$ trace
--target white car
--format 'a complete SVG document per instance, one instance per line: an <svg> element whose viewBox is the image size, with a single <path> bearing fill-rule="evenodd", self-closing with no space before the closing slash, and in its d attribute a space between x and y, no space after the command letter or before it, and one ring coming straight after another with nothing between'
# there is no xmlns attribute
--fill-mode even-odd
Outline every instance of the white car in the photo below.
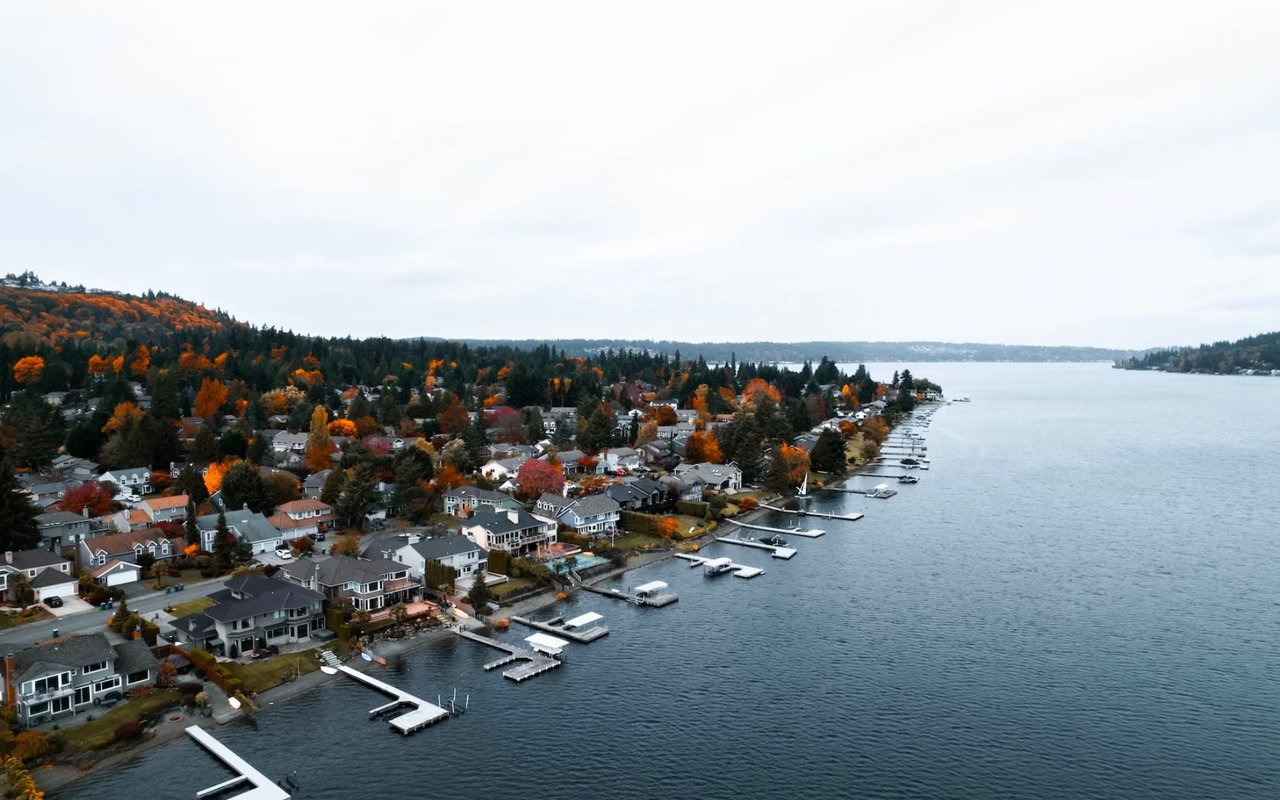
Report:
<svg viewBox="0 0 1280 800"><path fill-rule="evenodd" d="M292 552L290 548L286 547L276 548L275 552L276 556L282 559L292 559Z"/></svg>

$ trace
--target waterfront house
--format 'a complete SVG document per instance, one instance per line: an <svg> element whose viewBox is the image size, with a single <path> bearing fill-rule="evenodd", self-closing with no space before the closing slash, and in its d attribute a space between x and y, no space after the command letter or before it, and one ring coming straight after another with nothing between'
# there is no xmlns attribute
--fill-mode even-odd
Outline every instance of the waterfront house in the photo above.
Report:
<svg viewBox="0 0 1280 800"><path fill-rule="evenodd" d="M19 574L24 576L33 591L33 601L40 604L47 598L55 596L62 598L75 596L77 588L77 578L72 574L70 562L55 554L40 548L20 551L6 551L0 567L0 596L8 595L14 584L12 578Z"/></svg>
<svg viewBox="0 0 1280 800"><path fill-rule="evenodd" d="M560 523L580 534L616 532L621 510L617 501L605 494L592 494L577 498L569 498L547 493L539 498L536 505L537 510L550 515Z"/></svg>
<svg viewBox="0 0 1280 800"><path fill-rule="evenodd" d="M732 494L742 489L742 471L735 463L723 464L715 464L704 462L697 464L686 464L675 467L675 475L683 480L687 476L696 477L704 482L708 488Z"/></svg>
<svg viewBox="0 0 1280 800"><path fill-rule="evenodd" d="M286 581L318 592L331 601L350 602L351 608L372 612L398 603L412 601L420 591L420 583L412 578L410 565L384 558L372 559L333 556L313 558L302 558L284 564L279 573Z"/></svg>
<svg viewBox="0 0 1280 800"><path fill-rule="evenodd" d="M133 640L112 646L102 632L89 635L59 639L23 649L5 656L3 661L4 679L0 687L5 708L12 710L20 725L27 726L87 711L96 703L107 697L119 698L131 688L153 684L160 665L143 640Z"/></svg>
<svg viewBox="0 0 1280 800"><path fill-rule="evenodd" d="M606 494L615 501L624 509L652 513L669 508L671 504L667 487L656 481L643 478L607 488Z"/></svg>
<svg viewBox="0 0 1280 800"><path fill-rule="evenodd" d="M516 555L527 555L557 541L557 527L554 519L526 512L523 508L503 509L485 507L480 509L461 528L462 533L473 540L486 551L497 549L506 551Z"/></svg>
<svg viewBox="0 0 1280 800"><path fill-rule="evenodd" d="M505 493L482 489L472 486L461 486L445 493L442 499L445 512L459 518L464 518L480 509L485 507L505 509L520 508L520 504Z"/></svg>
<svg viewBox="0 0 1280 800"><path fill-rule="evenodd" d="M658 480L666 488L670 497L675 501L700 501L702 497L703 481L694 474L688 474L681 478L666 475Z"/></svg>
<svg viewBox="0 0 1280 800"><path fill-rule="evenodd" d="M278 578L270 578L254 574L247 574L227 580L223 589L209 596L215 604L202 612L174 620L172 624L183 642L233 658L263 648L306 640L326 627L323 611L324 596L318 592Z"/></svg>
<svg viewBox="0 0 1280 800"><path fill-rule="evenodd" d="M436 561L453 569L458 577L465 577L486 571L487 565L487 552L468 536L453 534L445 536L426 538L403 546L394 552L394 559L408 566L412 576L419 581L423 579L427 561Z"/></svg>

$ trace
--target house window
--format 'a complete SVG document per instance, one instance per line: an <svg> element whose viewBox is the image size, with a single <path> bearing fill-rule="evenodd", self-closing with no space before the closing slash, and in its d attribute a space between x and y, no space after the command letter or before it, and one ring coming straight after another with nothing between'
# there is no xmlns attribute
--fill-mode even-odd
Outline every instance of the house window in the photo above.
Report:
<svg viewBox="0 0 1280 800"><path fill-rule="evenodd" d="M86 665L83 669L83 673L86 674L106 669L108 665L106 661Z"/></svg>
<svg viewBox="0 0 1280 800"><path fill-rule="evenodd" d="M93 689L95 693L100 693L112 690L117 689L121 686L121 680L119 676L115 676L93 684Z"/></svg>
<svg viewBox="0 0 1280 800"><path fill-rule="evenodd" d="M131 673L127 677L128 686L147 681L149 678L150 674L148 670L143 670Z"/></svg>
<svg viewBox="0 0 1280 800"><path fill-rule="evenodd" d="M97 557L97 565L101 566L105 565L106 561L106 553L99 553Z"/></svg>
<svg viewBox="0 0 1280 800"><path fill-rule="evenodd" d="M92 698L92 694L91 687L88 685L77 687L75 694L75 703L77 706L85 704L90 702Z"/></svg>

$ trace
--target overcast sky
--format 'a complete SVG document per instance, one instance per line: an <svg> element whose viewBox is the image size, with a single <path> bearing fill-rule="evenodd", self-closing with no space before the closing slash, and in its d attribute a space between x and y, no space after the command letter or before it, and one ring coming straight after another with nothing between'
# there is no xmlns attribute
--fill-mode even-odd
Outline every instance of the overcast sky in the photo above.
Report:
<svg viewBox="0 0 1280 800"><path fill-rule="evenodd" d="M622 337L706 340L912 339L1137 347L1236 338L1280 326L1280 2L1098 2L562 3L71 3L7 1L0 11L0 269L108 289L170 291L257 324L323 334L468 337Z"/></svg>

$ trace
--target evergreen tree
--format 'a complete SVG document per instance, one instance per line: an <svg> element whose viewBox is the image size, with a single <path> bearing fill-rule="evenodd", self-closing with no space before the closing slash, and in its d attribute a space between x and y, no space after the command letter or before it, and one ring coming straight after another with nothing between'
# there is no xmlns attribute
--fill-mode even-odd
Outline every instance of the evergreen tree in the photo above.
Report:
<svg viewBox="0 0 1280 800"><path fill-rule="evenodd" d="M378 502L380 498L377 487L377 481L372 464L366 461L354 466L335 506L335 514L345 525L363 530L366 520L365 516Z"/></svg>
<svg viewBox="0 0 1280 800"><path fill-rule="evenodd" d="M248 462L239 462L229 469L224 476L221 485L222 500L224 508L239 510L246 507L251 511L261 512L268 508L268 499L265 484L256 467Z"/></svg>
<svg viewBox="0 0 1280 800"><path fill-rule="evenodd" d="M486 451L489 441L482 413L477 415L476 417L463 433L463 441L466 448L466 452L463 472L468 473L478 468L486 459Z"/></svg>
<svg viewBox="0 0 1280 800"><path fill-rule="evenodd" d="M222 458L234 457L242 459L246 457L249 445L247 437L241 431L231 428L222 433L217 442L218 455Z"/></svg>
<svg viewBox="0 0 1280 800"><path fill-rule="evenodd" d="M484 613L485 606L492 600L492 591L487 585L484 571L479 571L476 575L469 591L466 597L467 603L478 613Z"/></svg>
<svg viewBox="0 0 1280 800"><path fill-rule="evenodd" d="M65 423L59 410L44 401L43 397L25 389L13 394L8 408L3 415L3 428L0 432L10 455L18 465L39 469L48 465L61 447L65 430Z"/></svg>
<svg viewBox="0 0 1280 800"><path fill-rule="evenodd" d="M0 463L0 551L14 551L34 548L40 542L40 534L36 518L40 512L15 478L12 461L5 455Z"/></svg>
<svg viewBox="0 0 1280 800"><path fill-rule="evenodd" d="M208 498L208 491L203 478L192 464L187 464L181 471L175 481L173 487L177 494L186 494L194 503L200 503Z"/></svg>
<svg viewBox="0 0 1280 800"><path fill-rule="evenodd" d="M103 466L115 469L124 469L145 466L150 467L152 462L151 442L144 420L128 416L103 447L101 451L101 461Z"/></svg>
<svg viewBox="0 0 1280 800"><path fill-rule="evenodd" d="M613 415L603 403L597 403L595 408L587 419L586 424L581 426L578 442L583 448L592 451L597 451L611 445L616 427Z"/></svg>
<svg viewBox="0 0 1280 800"><path fill-rule="evenodd" d="M395 456L395 504L404 507L411 521L418 522L425 521L433 511L433 504L431 494L424 486L425 482L430 481L434 474L434 466L430 455L419 447L409 446Z"/></svg>
<svg viewBox="0 0 1280 800"><path fill-rule="evenodd" d="M196 463L208 463L218 459L217 433L212 425L206 423L201 425L192 443L190 454L190 459Z"/></svg>
<svg viewBox="0 0 1280 800"><path fill-rule="evenodd" d="M220 568L225 570L231 567L235 553L235 545L226 522L225 513L220 509L218 516L213 542L213 554Z"/></svg>
<svg viewBox="0 0 1280 800"><path fill-rule="evenodd" d="M399 425L402 419L402 413L396 389L390 385L384 385L379 403L378 416L381 425L395 427Z"/></svg>
<svg viewBox="0 0 1280 800"><path fill-rule="evenodd" d="M198 548L201 544L201 536L196 521L197 514L195 501L188 495L188 502L186 508L186 516L183 526L185 543L189 546L195 544Z"/></svg>
<svg viewBox="0 0 1280 800"><path fill-rule="evenodd" d="M338 468L332 468L321 489L320 500L325 503L331 506L335 505L342 492L345 487L346 481L346 473L344 469Z"/></svg>
<svg viewBox="0 0 1280 800"><path fill-rule="evenodd" d="M845 453L845 440L841 434L833 430L827 429L822 432L810 453L811 465L814 470L835 474L844 474L847 470L847 461Z"/></svg>

